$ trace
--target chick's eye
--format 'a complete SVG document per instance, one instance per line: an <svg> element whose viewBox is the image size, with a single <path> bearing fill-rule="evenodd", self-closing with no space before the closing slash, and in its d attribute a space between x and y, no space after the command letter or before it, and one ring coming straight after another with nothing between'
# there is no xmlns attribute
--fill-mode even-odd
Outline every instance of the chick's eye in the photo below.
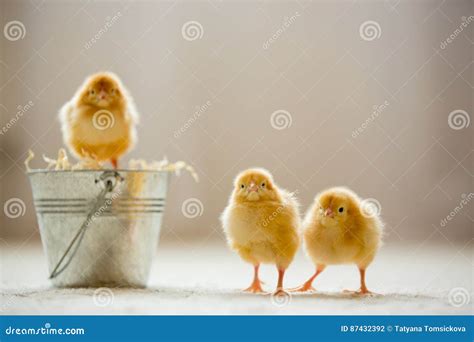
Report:
<svg viewBox="0 0 474 342"><path fill-rule="evenodd" d="M241 184L241 187L242 189L246 187L245 186L244 184Z"/></svg>
<svg viewBox="0 0 474 342"><path fill-rule="evenodd" d="M340 207L338 211L341 213L345 210L344 209L343 207Z"/></svg>
<svg viewBox="0 0 474 342"><path fill-rule="evenodd" d="M264 181L261 185L261 187L265 187L266 185Z"/></svg>
<svg viewBox="0 0 474 342"><path fill-rule="evenodd" d="M93 90L90 90L90 94L93 95L95 94L95 90L91 89Z"/></svg>

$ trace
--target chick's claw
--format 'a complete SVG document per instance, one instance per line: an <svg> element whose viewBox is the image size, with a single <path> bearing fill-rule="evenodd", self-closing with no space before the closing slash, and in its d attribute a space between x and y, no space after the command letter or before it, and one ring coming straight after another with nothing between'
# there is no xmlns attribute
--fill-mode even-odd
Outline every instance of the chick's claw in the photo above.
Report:
<svg viewBox="0 0 474 342"><path fill-rule="evenodd" d="M244 292L255 293L265 293L261 286L261 282L259 281L254 281L249 287L243 290Z"/></svg>
<svg viewBox="0 0 474 342"><path fill-rule="evenodd" d="M354 294L354 295L371 296L377 295L377 294L372 292L367 289L365 279L365 275L366 271L365 268L361 267L359 268L361 284L359 291L352 291L346 290L343 292L348 292Z"/></svg>
<svg viewBox="0 0 474 342"><path fill-rule="evenodd" d="M282 288L280 288L276 290L273 294L273 296L278 296L285 297L290 295L289 293Z"/></svg>
<svg viewBox="0 0 474 342"><path fill-rule="evenodd" d="M310 284L312 283L304 283L304 284L298 287L290 289L290 292L316 292L316 289Z"/></svg>
<svg viewBox="0 0 474 342"><path fill-rule="evenodd" d="M366 288L362 288L356 291L350 290L345 290L342 292L358 296L375 296L379 294L370 291Z"/></svg>
<svg viewBox="0 0 474 342"><path fill-rule="evenodd" d="M316 271L304 284L299 287L292 289L292 292L315 292L316 290L312 285L313 282L318 275L323 272L326 266L322 264L318 264L316 270Z"/></svg>

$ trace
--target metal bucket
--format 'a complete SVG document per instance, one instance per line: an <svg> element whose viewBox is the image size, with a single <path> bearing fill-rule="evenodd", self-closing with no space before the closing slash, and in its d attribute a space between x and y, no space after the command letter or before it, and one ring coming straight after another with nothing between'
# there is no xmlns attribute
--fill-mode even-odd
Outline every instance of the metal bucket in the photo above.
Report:
<svg viewBox="0 0 474 342"><path fill-rule="evenodd" d="M51 280L54 285L62 287L118 286L146 287L152 262L158 242L168 183L168 173L157 171L113 170L87 170L65 171L36 170L28 173L32 188L34 201L42 242L47 258Z"/></svg>

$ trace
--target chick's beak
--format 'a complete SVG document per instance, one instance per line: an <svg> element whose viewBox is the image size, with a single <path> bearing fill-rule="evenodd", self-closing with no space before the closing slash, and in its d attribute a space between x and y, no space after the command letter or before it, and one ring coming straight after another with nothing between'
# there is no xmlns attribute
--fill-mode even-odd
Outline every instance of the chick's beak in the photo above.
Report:
<svg viewBox="0 0 474 342"><path fill-rule="evenodd" d="M248 188L248 192L258 192L258 186L253 182L251 183L250 184Z"/></svg>
<svg viewBox="0 0 474 342"><path fill-rule="evenodd" d="M101 89L99 93L99 97L102 101L103 100L107 98L107 92L103 89Z"/></svg>
<svg viewBox="0 0 474 342"><path fill-rule="evenodd" d="M334 217L334 213L331 208L327 208L324 213L325 216L328 216L332 218Z"/></svg>

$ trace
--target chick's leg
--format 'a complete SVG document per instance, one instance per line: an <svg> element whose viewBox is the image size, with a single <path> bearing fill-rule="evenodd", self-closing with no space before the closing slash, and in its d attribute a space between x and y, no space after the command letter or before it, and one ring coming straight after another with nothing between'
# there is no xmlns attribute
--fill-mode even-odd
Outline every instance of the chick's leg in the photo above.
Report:
<svg viewBox="0 0 474 342"><path fill-rule="evenodd" d="M259 264L255 264L257 265L254 265L254 278L252 283L249 287L244 290L245 292L258 293L262 293L264 292L261 286L261 282L258 275L259 271Z"/></svg>
<svg viewBox="0 0 474 342"><path fill-rule="evenodd" d="M304 284L299 287L296 288L291 290L293 292L302 292L315 291L314 286L313 288L312 283L317 276L321 273L322 273L326 266L318 264L315 272Z"/></svg>
<svg viewBox="0 0 474 342"><path fill-rule="evenodd" d="M276 290L274 294L275 295L288 295L286 291L284 291L283 286L283 282L284 276L286 269L280 268L278 268L278 281Z"/></svg>
<svg viewBox="0 0 474 342"><path fill-rule="evenodd" d="M360 276L361 286L359 292L361 294L370 294L371 292L367 289L365 281L365 269L361 268L359 268Z"/></svg>
<svg viewBox="0 0 474 342"><path fill-rule="evenodd" d="M360 284L361 282L360 289L357 291L350 291L346 290L343 292L346 292L358 295L374 295L376 294L372 292L367 289L365 281L365 273L366 269L362 267L359 267L360 279Z"/></svg>
<svg viewBox="0 0 474 342"><path fill-rule="evenodd" d="M113 158L110 160L112 165L114 169L117 169L118 167L118 160L115 158Z"/></svg>

